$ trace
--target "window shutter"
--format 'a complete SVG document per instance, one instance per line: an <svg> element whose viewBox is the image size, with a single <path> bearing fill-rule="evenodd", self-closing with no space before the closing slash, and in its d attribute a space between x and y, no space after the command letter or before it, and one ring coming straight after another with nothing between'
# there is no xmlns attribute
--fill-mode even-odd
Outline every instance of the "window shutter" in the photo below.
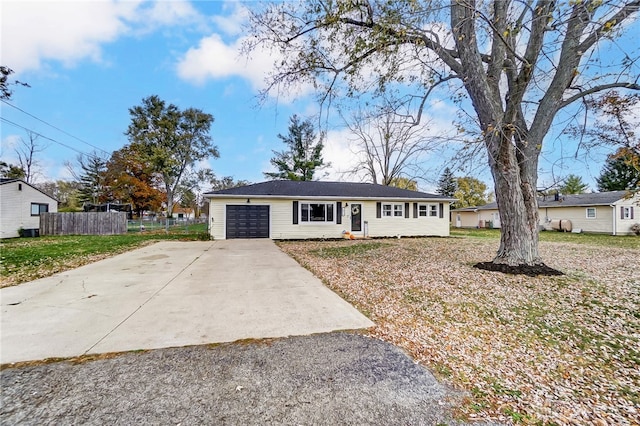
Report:
<svg viewBox="0 0 640 426"><path fill-rule="evenodd" d="M376 205L376 216L377 218L381 218L382 214L382 209L381 202L377 202Z"/></svg>
<svg viewBox="0 0 640 426"><path fill-rule="evenodd" d="M623 219L624 219L624 207L621 206L620 209L620 218Z"/></svg>
<svg viewBox="0 0 640 426"><path fill-rule="evenodd" d="M439 218L444 218L444 208L443 203L439 203Z"/></svg>
<svg viewBox="0 0 640 426"><path fill-rule="evenodd" d="M341 217L342 219L342 204L341 202L337 202L336 205L336 224L341 224L342 222Z"/></svg>
<svg viewBox="0 0 640 426"><path fill-rule="evenodd" d="M405 218L409 218L410 217L410 213L409 211L410 207L410 203L406 202L404 206L405 212Z"/></svg>
<svg viewBox="0 0 640 426"><path fill-rule="evenodd" d="M634 219L634 207L632 207L634 206L630 207L630 219Z"/></svg>
<svg viewBox="0 0 640 426"><path fill-rule="evenodd" d="M413 202L413 217L416 218L418 217L418 203Z"/></svg>
<svg viewBox="0 0 640 426"><path fill-rule="evenodd" d="M298 201L293 201L293 224L298 224L298 216L299 212L298 205Z"/></svg>

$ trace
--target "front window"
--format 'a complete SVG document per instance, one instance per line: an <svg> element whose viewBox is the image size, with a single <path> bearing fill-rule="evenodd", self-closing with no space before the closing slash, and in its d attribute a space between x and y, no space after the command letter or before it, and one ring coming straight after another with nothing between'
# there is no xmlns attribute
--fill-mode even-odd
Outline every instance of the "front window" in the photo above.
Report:
<svg viewBox="0 0 640 426"><path fill-rule="evenodd" d="M596 208L592 207L586 209L586 218L591 219L597 218L596 217Z"/></svg>
<svg viewBox="0 0 640 426"><path fill-rule="evenodd" d="M48 204L32 203L31 204L31 216L38 216L42 213L44 213L48 212Z"/></svg>
<svg viewBox="0 0 640 426"><path fill-rule="evenodd" d="M631 208L629 207L623 207L622 212L622 218L625 219L631 219Z"/></svg>
<svg viewBox="0 0 640 426"><path fill-rule="evenodd" d="M382 216L385 217L403 217L404 215L404 204L382 204Z"/></svg>
<svg viewBox="0 0 640 426"><path fill-rule="evenodd" d="M301 222L334 222L334 203L301 203Z"/></svg>
<svg viewBox="0 0 640 426"><path fill-rule="evenodd" d="M429 205L429 216L432 217L437 217L438 215L438 206L434 204L430 204L432 205Z"/></svg>
<svg viewBox="0 0 640 426"><path fill-rule="evenodd" d="M418 204L418 216L421 217L427 217L428 215L428 205L424 204L420 204L419 206Z"/></svg>

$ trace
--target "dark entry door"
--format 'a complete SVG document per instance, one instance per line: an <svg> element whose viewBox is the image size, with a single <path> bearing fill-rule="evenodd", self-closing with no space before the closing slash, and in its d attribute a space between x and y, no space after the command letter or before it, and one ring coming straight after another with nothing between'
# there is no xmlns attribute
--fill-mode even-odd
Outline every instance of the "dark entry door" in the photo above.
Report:
<svg viewBox="0 0 640 426"><path fill-rule="evenodd" d="M226 205L226 239L251 238L269 238L269 206L261 205Z"/></svg>
<svg viewBox="0 0 640 426"><path fill-rule="evenodd" d="M361 204L351 204L351 232L360 232L362 229L362 208Z"/></svg>

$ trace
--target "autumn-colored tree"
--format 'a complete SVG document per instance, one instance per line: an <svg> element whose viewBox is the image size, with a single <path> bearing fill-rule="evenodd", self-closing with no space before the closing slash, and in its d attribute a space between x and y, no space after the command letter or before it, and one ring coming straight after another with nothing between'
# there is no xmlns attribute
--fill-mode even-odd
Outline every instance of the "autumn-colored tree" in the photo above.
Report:
<svg viewBox="0 0 640 426"><path fill-rule="evenodd" d="M454 208L459 208L486 205L490 197L487 193L488 188L486 184L476 178L470 177L459 177L455 178L456 186L456 190L453 196L457 200L454 204Z"/></svg>
<svg viewBox="0 0 640 426"><path fill-rule="evenodd" d="M388 186L389 186L416 191L418 190L417 182L415 180L404 177L394 177L390 182Z"/></svg>
<svg viewBox="0 0 640 426"><path fill-rule="evenodd" d="M158 211L167 198L159 188L162 184L160 177L154 173L152 166L144 161L144 156L129 145L114 152L106 165L105 184L108 190L110 200L122 203L130 203L138 216L145 211Z"/></svg>

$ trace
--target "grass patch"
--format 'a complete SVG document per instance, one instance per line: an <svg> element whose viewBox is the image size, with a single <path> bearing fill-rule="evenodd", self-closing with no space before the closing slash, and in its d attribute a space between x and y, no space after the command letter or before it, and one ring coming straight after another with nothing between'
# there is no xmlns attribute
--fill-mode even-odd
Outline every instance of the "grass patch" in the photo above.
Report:
<svg viewBox="0 0 640 426"><path fill-rule="evenodd" d="M4 287L21 283L73 268L161 240L182 240L186 241L209 240L205 225L192 226L187 232L184 228L174 228L167 233L163 231L100 236L93 235L48 236L36 238L24 238L6 239L0 241L0 286Z"/></svg>
<svg viewBox="0 0 640 426"><path fill-rule="evenodd" d="M345 257L361 255L369 251L378 249L389 245L391 244L380 242L369 242L345 241L344 245L333 247L324 247L312 252L322 258L343 258Z"/></svg>
<svg viewBox="0 0 640 426"><path fill-rule="evenodd" d="M636 249L640 248L640 237L631 235L616 236L604 234L596 234L582 233L578 234L552 231L540 231L540 241L545 242L570 243L594 246L598 246ZM499 240L500 236L500 229L457 228L450 228L450 236L455 237L489 239Z"/></svg>

